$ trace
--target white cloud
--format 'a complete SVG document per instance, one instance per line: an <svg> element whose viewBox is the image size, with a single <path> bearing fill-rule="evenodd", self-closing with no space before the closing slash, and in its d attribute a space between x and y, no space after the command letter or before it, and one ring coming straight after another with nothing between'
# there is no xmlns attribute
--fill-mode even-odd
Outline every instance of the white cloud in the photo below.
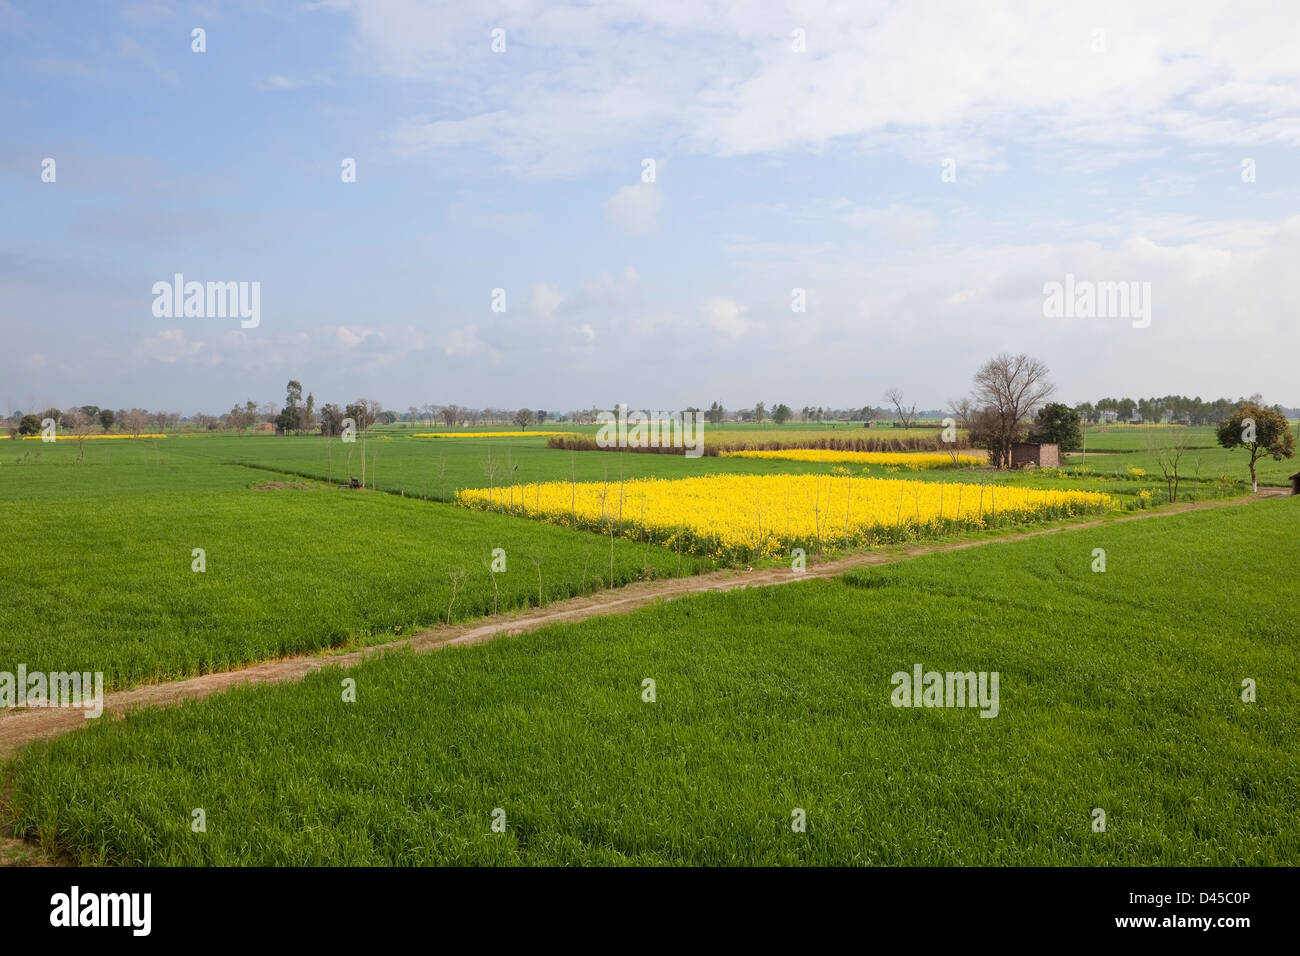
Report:
<svg viewBox="0 0 1300 956"><path fill-rule="evenodd" d="M733 339L741 337L748 332L752 323L744 317L749 311L749 307L726 298L713 298L704 303L703 310L705 320L709 327Z"/></svg>
<svg viewBox="0 0 1300 956"><path fill-rule="evenodd" d="M443 338L441 344L442 348L447 355L461 357L479 357L491 354L493 350L480 338L478 328L472 325L465 325L449 330Z"/></svg>
<svg viewBox="0 0 1300 956"><path fill-rule="evenodd" d="M564 301L564 295L556 288L545 283L536 283L531 290L530 307L534 313L546 319L550 319L558 306Z"/></svg>
<svg viewBox="0 0 1300 956"><path fill-rule="evenodd" d="M640 294L639 277L634 267L626 266L620 276L607 272L602 272L593 279L583 282L578 293L564 303L560 311L566 314L578 314L591 310L626 310L636 302Z"/></svg>
<svg viewBox="0 0 1300 956"><path fill-rule="evenodd" d="M339 344L349 349L354 348L361 344L365 337L366 332L355 332L344 326L339 326L336 331L336 337Z"/></svg>
<svg viewBox="0 0 1300 956"><path fill-rule="evenodd" d="M630 235L642 235L654 232L658 227L658 218L662 203L659 185L650 183L640 183L622 187L603 204L608 219L621 230Z"/></svg>
<svg viewBox="0 0 1300 956"><path fill-rule="evenodd" d="M149 360L166 363L193 362L203 359L209 363L220 361L220 357L209 354L205 356L206 344L201 341L190 341L180 327L163 330L140 341L138 348L138 354Z"/></svg>
<svg viewBox="0 0 1300 956"><path fill-rule="evenodd" d="M1230 0L1023 6L1013 1L882 6L808 4L795 12L778 0L738 4L720 0L665 5L657 0L601 5L535 0L438 10L406 0L361 3L338 1L353 12L358 42L380 71L403 79L432 80L464 92L465 115L411 119L396 138L405 151L478 149L496 157L504 168L525 176L569 176L646 137L718 156L823 148L835 142L899 147L904 136L928 159L955 155L961 168L993 160L990 141L1032 138L1064 149L1088 145L1132 152L1163 136L1206 144L1300 143L1300 59L1295 56L1294 12L1286 3L1246 8ZM496 56L488 50L489 30L508 23L509 51ZM808 52L790 51L791 23L806 29ZM1106 28L1106 52L1092 51L1093 29Z"/></svg>

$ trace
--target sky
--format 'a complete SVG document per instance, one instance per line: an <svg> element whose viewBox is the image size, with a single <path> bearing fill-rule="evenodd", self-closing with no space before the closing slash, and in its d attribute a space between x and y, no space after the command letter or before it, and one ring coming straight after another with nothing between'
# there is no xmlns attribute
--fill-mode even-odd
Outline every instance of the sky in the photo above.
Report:
<svg viewBox="0 0 1300 956"><path fill-rule="evenodd" d="M968 393L976 367L999 352L1026 352L1047 362L1062 401L1176 393L1300 404L1295 362L1300 352L1300 17L1293 2L948 3L481 0L435 4L399 1L101 3L0 1L0 412L86 404L219 413L247 400L281 402L289 378L324 402L369 397L398 410L427 403L550 409L770 405L879 406L894 385L924 409ZM155 285L184 281L259 283L257 327L227 315L157 315ZM1049 313L1047 288L1130 282L1145 293L1120 314Z"/></svg>

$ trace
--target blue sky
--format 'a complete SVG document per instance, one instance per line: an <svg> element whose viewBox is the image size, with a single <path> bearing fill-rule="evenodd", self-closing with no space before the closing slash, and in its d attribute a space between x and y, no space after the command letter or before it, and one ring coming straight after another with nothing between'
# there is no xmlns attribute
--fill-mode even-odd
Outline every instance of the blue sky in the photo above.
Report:
<svg viewBox="0 0 1300 956"><path fill-rule="evenodd" d="M1073 11L1056 4L612 3L24 3L0 1L0 411L81 404L219 412L244 399L278 400L292 377L325 402L370 397L397 409L428 402L553 408L774 403L861 407L896 385L926 408L966 392L975 366L998 351L1027 351L1046 360L1066 401L1116 394L1252 394L1300 406L1292 365L1300 343L1294 259L1300 251L1300 20L1289 3L1097 4ZM151 287L180 271L187 279L261 282L261 324L249 330L230 318L155 318ZM1045 318L1043 286L1069 273L1082 280L1151 282L1151 325L1139 329L1123 318ZM356 159L357 182L340 181L343 158ZM792 312L792 289L806 289L807 312ZM494 288L506 289L506 313L490 311ZM206 30L206 53L191 51L193 28ZM643 159L656 161L656 182L642 183ZM54 183L40 178L45 157L57 162ZM505 30L505 52L492 52L493 29Z"/></svg>

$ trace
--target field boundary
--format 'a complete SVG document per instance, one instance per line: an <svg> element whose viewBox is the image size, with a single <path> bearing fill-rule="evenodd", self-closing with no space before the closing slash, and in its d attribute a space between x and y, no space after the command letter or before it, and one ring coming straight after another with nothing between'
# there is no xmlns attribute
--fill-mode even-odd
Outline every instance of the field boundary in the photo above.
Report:
<svg viewBox="0 0 1300 956"><path fill-rule="evenodd" d="M185 701L202 699L237 686L297 681L329 665L347 669L378 655L406 647L419 654L449 646L480 644L502 636L514 636L557 623L573 623L601 615L627 613L656 602L690 594L782 585L836 576L852 569L897 563L930 554L964 550L1129 521L1159 518L1210 508L1238 506L1269 498L1282 497L1280 492L1262 491L1257 496L1196 502L1130 515L1100 518L977 539L897 546L878 551L858 553L808 566L798 574L785 567L713 571L691 576L635 583L559 601L534 609L456 625L435 625L402 639L344 652L328 650L180 680L112 692L104 696L104 716L120 716L138 707L177 705ZM83 711L66 708L24 709L0 715L0 761L8 758L28 744L68 733L87 725Z"/></svg>

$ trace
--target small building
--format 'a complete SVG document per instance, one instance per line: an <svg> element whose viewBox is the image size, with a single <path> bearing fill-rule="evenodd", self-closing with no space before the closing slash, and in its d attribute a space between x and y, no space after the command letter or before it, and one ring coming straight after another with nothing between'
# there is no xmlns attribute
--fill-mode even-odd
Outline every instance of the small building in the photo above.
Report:
<svg viewBox="0 0 1300 956"><path fill-rule="evenodd" d="M274 424L267 422L260 422L255 426L254 431L257 433L272 433L276 430Z"/></svg>
<svg viewBox="0 0 1300 956"><path fill-rule="evenodd" d="M1300 472L1297 473L1290 476L1291 486L1291 495L1300 495Z"/></svg>
<svg viewBox="0 0 1300 956"><path fill-rule="evenodd" d="M1060 467L1060 454L1059 443L1050 443L1017 442L1013 444L1011 450L1011 467L1019 468L1028 466L1045 467Z"/></svg>

